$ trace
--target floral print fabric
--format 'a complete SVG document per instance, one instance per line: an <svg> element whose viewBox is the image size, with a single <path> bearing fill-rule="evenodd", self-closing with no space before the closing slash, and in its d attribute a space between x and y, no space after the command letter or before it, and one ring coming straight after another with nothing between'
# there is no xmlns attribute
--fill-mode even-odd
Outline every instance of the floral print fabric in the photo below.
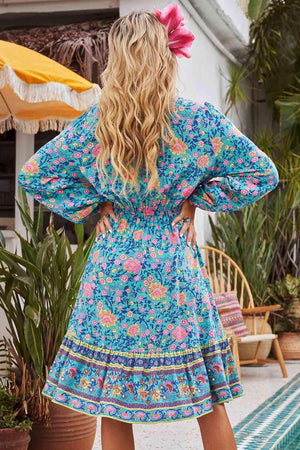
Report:
<svg viewBox="0 0 300 450"><path fill-rule="evenodd" d="M157 163L161 186L150 193L144 192L148 179L141 175L138 190L127 199L121 193L122 184L118 179L112 187L114 172L109 160L106 167L110 177L106 182L99 178L96 168L96 156L100 149L94 134L100 111L96 103L51 141L45 145L23 166L18 177L19 184L39 201L52 210L75 223L81 223L98 211L102 201L109 199L113 201L118 222L112 222L113 232L96 238L90 252L68 328L50 371L42 393L56 402L86 414L104 416L134 423L149 423L181 420L199 416L211 412L214 404L229 401L244 394L211 290L208 276L197 244L195 251L186 242L186 235L179 236L181 225L172 228L171 222L180 212L181 203L187 198L196 206L204 210L229 212L253 203L276 187L278 183L278 173L272 161L211 104L178 97L171 119L173 133L167 142L162 143Z"/></svg>

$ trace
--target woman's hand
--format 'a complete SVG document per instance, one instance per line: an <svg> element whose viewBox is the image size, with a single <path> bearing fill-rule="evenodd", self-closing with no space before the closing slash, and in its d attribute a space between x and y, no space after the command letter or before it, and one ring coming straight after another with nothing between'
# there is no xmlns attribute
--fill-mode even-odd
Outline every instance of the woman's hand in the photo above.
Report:
<svg viewBox="0 0 300 450"><path fill-rule="evenodd" d="M117 222L117 218L116 217L113 209L114 205L110 200L106 200L108 201L103 202L100 209L100 218L96 226L96 239L101 231L103 237L105 237L107 231L105 227L111 232L112 232L112 227L110 221L109 216L113 218L115 222Z"/></svg>
<svg viewBox="0 0 300 450"><path fill-rule="evenodd" d="M184 222L179 234L181 238L182 236L186 230L188 230L187 237L186 236L187 244L192 246L195 251L196 249L195 245L196 243L196 233L194 225L194 220L196 207L191 204L187 198L182 204L181 211L179 215L173 220L172 225L173 229L177 222L179 222L184 218L190 218L190 222Z"/></svg>

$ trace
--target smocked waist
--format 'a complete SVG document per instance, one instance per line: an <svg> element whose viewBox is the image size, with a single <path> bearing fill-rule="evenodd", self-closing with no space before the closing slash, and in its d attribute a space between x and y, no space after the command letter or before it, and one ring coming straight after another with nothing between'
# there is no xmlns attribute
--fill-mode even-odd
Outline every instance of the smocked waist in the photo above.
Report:
<svg viewBox="0 0 300 450"><path fill-rule="evenodd" d="M151 206L147 205L143 205L136 207L131 207L118 204L114 204L115 213L119 216L127 219L131 219L137 222L143 221L164 220L164 219L170 221L180 213L180 207L176 205L172 207L169 205L165 206L159 205Z"/></svg>

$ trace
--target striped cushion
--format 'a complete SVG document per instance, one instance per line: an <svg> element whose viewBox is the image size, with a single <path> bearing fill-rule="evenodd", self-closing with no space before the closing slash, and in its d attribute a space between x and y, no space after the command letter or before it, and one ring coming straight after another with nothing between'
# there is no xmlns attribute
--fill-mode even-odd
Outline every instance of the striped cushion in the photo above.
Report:
<svg viewBox="0 0 300 450"><path fill-rule="evenodd" d="M216 305L218 309L223 308L229 308L229 311L221 314L221 318L223 326L231 329L237 337L246 336L250 334L244 322L236 291L229 291L231 292L215 293L213 295Z"/></svg>

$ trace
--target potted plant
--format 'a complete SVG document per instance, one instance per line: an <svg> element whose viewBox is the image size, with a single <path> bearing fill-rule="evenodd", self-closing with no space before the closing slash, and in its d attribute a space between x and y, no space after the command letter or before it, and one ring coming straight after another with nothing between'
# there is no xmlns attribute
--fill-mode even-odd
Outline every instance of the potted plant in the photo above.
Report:
<svg viewBox="0 0 300 450"><path fill-rule="evenodd" d="M95 438L97 418L75 411L53 402L41 393L50 369L68 326L87 259L95 238L95 230L85 241L83 224L75 224L75 232L77 239L76 250L72 249L63 227L55 231L52 212L44 237L42 204L33 220L30 215L25 192L19 187L19 196L20 202L16 200L26 232L26 238L15 232L20 241L20 256L6 249L4 239L0 237L0 306L7 317L9 338L3 337L14 368L16 386L26 385L23 399L26 403L29 415L33 421L29 449L58 450L63 447L67 449L71 448L90 449Z"/></svg>
<svg viewBox="0 0 300 450"><path fill-rule="evenodd" d="M33 421L29 418L24 407L24 403L22 399L22 394L11 380L7 378L0 378L0 450L15 448L19 450L27 450L30 439L30 429L31 431Z"/></svg>
<svg viewBox="0 0 300 450"><path fill-rule="evenodd" d="M282 281L277 281L273 284L271 284L267 287L267 291L271 298L275 300L282 305L282 310L276 314L278 316L275 326L275 330L278 334L278 336L284 359L300 359L300 277L294 277L288 273Z"/></svg>
<svg viewBox="0 0 300 450"><path fill-rule="evenodd" d="M267 225L268 217L266 214L266 204L267 198L260 200L257 204L253 204L248 206L242 210L232 214L224 213L219 214L216 222L213 221L211 217L208 217L212 234L212 240L206 244L223 251L233 259L239 266L246 278L250 286L254 301L255 306L265 306L265 287L271 271L272 267L275 249L273 234L270 232L267 240L263 230ZM239 354L241 359L246 360L250 360L254 358L257 346L257 342L239 343ZM272 340L265 340L260 343L258 354L258 359L267 359L271 350L272 344ZM244 320L246 327L251 335L254 331L254 323L253 316L245 315ZM255 315L255 322L257 333L261 329L264 319L264 315ZM265 328L265 333L272 333L271 325L267 322ZM241 286L238 283L237 289L240 293ZM226 274L226 267L223 267L223 274Z"/></svg>

